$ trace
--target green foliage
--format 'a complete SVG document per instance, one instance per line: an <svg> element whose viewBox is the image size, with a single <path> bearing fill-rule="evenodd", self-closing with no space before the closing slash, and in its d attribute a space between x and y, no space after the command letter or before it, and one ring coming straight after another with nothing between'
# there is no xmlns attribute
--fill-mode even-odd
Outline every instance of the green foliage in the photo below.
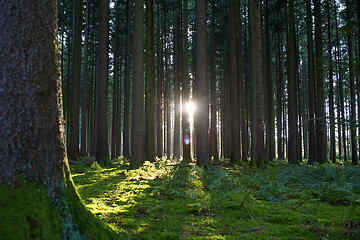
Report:
<svg viewBox="0 0 360 240"><path fill-rule="evenodd" d="M360 188L360 173L359 169L351 166L341 167L330 165L317 165L313 166L303 165L291 165L284 168L279 168L276 166L271 166L267 169L248 176L245 180L246 185L258 191L259 198L274 202L287 200L293 198L300 199L319 200L333 204L352 204L359 200Z"/></svg>

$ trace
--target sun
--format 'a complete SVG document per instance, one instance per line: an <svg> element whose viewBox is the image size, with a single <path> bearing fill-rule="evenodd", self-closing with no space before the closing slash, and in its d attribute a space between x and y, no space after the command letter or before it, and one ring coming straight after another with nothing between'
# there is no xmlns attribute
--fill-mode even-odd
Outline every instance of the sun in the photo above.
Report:
<svg viewBox="0 0 360 240"><path fill-rule="evenodd" d="M185 110L188 112L189 116L189 121L192 121L193 119L194 114L196 109L196 104L192 101L188 101L185 106Z"/></svg>

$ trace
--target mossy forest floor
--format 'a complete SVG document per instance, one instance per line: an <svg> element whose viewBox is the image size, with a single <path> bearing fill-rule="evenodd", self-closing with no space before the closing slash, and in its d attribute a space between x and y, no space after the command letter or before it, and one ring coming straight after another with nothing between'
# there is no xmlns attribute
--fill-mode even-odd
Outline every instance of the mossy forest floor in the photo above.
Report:
<svg viewBox="0 0 360 240"><path fill-rule="evenodd" d="M112 161L111 167L103 168L86 159L71 164L72 177L85 204L90 210L119 233L119 239L297 239L360 239L360 169L352 166L336 165L295 165L288 166L283 162L279 161L269 164L265 169L254 171L245 166L229 166L224 162L207 170L200 169L192 163L178 163L167 160L159 160L153 163L146 162L144 166L135 170L130 170L127 162L122 159Z"/></svg>

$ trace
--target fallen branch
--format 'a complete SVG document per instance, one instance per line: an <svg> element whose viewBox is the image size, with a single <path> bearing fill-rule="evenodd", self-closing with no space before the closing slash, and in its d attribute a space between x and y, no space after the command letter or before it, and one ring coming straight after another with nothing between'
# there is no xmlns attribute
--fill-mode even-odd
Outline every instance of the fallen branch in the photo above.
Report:
<svg viewBox="0 0 360 240"><path fill-rule="evenodd" d="M306 225L312 225L318 217L320 215L316 215L314 219L308 224Z"/></svg>
<svg viewBox="0 0 360 240"><path fill-rule="evenodd" d="M294 210L298 207L302 205L305 201L306 200L302 200L301 202L292 208L292 210Z"/></svg>

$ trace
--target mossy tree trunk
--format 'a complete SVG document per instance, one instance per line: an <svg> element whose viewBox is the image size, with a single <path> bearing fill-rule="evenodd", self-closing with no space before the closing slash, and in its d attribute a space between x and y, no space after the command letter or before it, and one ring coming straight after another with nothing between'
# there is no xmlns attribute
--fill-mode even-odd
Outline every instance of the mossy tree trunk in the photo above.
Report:
<svg viewBox="0 0 360 240"><path fill-rule="evenodd" d="M113 239L117 237L84 207L74 187L70 174L66 158L64 123L62 112L62 101L59 54L59 48L57 40L57 2L41 0L37 1L0 1L0 37L1 41L0 50L1 54L0 63L0 109L1 113L0 122L0 142L2 146L0 153L0 211L3 220L0 224L1 238L8 239Z"/></svg>

